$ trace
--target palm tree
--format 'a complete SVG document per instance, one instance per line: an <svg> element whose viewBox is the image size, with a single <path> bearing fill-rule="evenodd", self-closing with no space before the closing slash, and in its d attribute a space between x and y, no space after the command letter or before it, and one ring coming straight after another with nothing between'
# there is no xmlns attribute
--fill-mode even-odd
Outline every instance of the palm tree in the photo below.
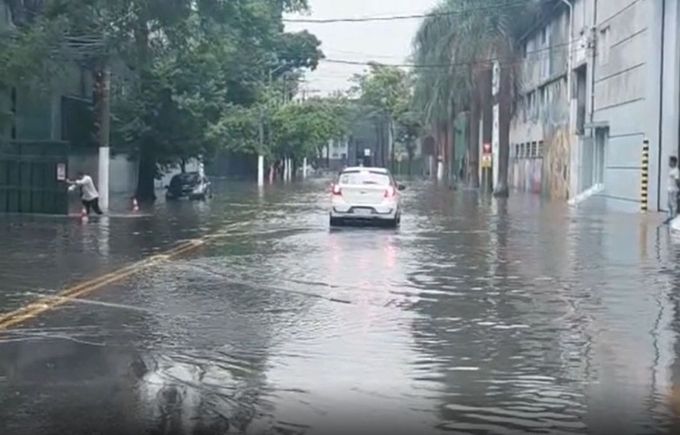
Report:
<svg viewBox="0 0 680 435"><path fill-rule="evenodd" d="M480 117L484 119L484 141L490 140L491 110L493 103L490 90L491 70L494 61L500 62L501 84L497 101L500 111L499 181L494 194L505 196L508 191L507 181L509 149L509 129L513 97L520 76L515 71L519 52L517 48L519 39L529 28L532 18L547 1L531 0L441 0L441 2L423 22L414 40L414 61L418 66L415 89L417 102L425 116L425 122L433 127L434 132L448 131L457 111L470 109L470 140L468 151L471 176L468 181L474 186L478 186L477 165ZM448 148L450 144L439 141L439 146Z"/></svg>

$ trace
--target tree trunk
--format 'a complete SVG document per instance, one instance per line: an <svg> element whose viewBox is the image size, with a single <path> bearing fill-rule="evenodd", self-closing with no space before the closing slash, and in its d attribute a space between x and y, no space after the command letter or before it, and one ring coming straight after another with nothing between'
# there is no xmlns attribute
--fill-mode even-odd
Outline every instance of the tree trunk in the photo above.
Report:
<svg viewBox="0 0 680 435"><path fill-rule="evenodd" d="M146 146L142 145L142 149L140 153L138 180L136 192L136 198L140 200L152 201L156 200L154 183L157 169L155 156L153 154Z"/></svg>
<svg viewBox="0 0 680 435"><path fill-rule="evenodd" d="M479 125L481 118L481 108L476 94L472 96L471 102L469 122L468 162L467 168L469 185L474 188L479 188L480 184L479 173L479 143L480 139L479 134Z"/></svg>
<svg viewBox="0 0 680 435"><path fill-rule="evenodd" d="M490 66L483 68L478 77L479 83L481 110L483 122L482 135L482 144L491 144L493 139L493 103L494 101L492 91L492 70ZM491 186L493 178L492 169L488 170L489 176L487 181L488 185L482 186L485 191Z"/></svg>
<svg viewBox="0 0 680 435"><path fill-rule="evenodd" d="M157 171L157 160L152 144L141 139L140 148L139 163L138 180L136 192L136 199L141 200L152 201L156 199L154 182ZM134 35L136 51L136 64L134 68L138 73L139 82L142 95L147 87L148 76L146 70L150 58L149 53L149 32L148 25L144 11L140 12L134 31Z"/></svg>
<svg viewBox="0 0 680 435"><path fill-rule="evenodd" d="M394 130L394 125L391 116L388 120L388 132L390 155L390 170L394 172L396 167L395 162L395 155L396 149L395 151Z"/></svg>
<svg viewBox="0 0 680 435"><path fill-rule="evenodd" d="M449 170L449 178L451 185L455 185L457 181L457 177L456 176L457 172L456 165L456 133L455 116L454 119L449 123L450 127L450 131L449 135L450 139L449 151L450 149L449 158L449 162L450 162L448 166Z"/></svg>
<svg viewBox="0 0 680 435"><path fill-rule="evenodd" d="M500 87L498 96L499 112L499 143L498 182L494 190L494 196L499 197L509 197L508 177L509 169L509 137L510 129L511 107L512 103L511 98L511 74L510 67L505 66L501 66L500 75Z"/></svg>
<svg viewBox="0 0 680 435"><path fill-rule="evenodd" d="M369 165L377 165L379 161L380 152L381 148L381 134L380 123L376 119L374 123L375 133L375 147L372 155L370 159L372 163ZM364 154L364 165L365 163L366 157Z"/></svg>
<svg viewBox="0 0 680 435"><path fill-rule="evenodd" d="M180 169L182 173L186 173L186 161L183 157L180 161Z"/></svg>

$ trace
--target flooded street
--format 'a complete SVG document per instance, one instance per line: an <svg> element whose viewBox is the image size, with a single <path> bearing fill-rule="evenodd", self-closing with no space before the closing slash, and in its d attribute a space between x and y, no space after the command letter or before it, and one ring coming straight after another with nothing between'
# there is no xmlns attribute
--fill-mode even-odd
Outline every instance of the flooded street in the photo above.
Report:
<svg viewBox="0 0 680 435"><path fill-rule="evenodd" d="M303 184L274 187L260 195L251 185L218 184L213 201L159 204L153 212L132 218L123 213L82 224L73 219L3 217L0 221L1 275L0 312L5 313L69 286L162 253L180 241L208 236L198 249L147 268L0 333L0 420L3 434L139 434L512 433L672 433L680 401L673 393L680 384L680 300L679 242L671 238L666 227L657 228L657 216L617 214L594 205L580 211L531 196L514 195L507 203L479 197L473 191L453 191L423 182L409 182L403 196L405 209L400 229L352 228L329 230L327 182L316 180Z"/></svg>

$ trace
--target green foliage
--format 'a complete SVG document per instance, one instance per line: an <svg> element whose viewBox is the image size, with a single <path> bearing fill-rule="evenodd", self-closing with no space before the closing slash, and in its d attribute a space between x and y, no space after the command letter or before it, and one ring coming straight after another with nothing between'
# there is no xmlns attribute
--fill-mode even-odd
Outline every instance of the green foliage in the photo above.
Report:
<svg viewBox="0 0 680 435"><path fill-rule="evenodd" d="M413 101L413 87L411 78L404 70L394 67L375 64L370 66L369 72L354 77L355 86L352 90L358 98L363 115L373 119L375 123L385 129L385 123L393 123L395 130L395 139L409 149L415 147L415 142L421 131L421 114L415 109Z"/></svg>
<svg viewBox="0 0 680 435"><path fill-rule="evenodd" d="M323 53L320 49L321 43L314 35L305 30L297 33L284 33L276 45L276 52L278 59L285 67L278 70L279 75L300 68L307 68L313 70L318 66L318 61L324 57Z"/></svg>
<svg viewBox="0 0 680 435"><path fill-rule="evenodd" d="M371 64L368 72L354 77L354 81L355 85L352 90L354 94L359 97L359 101L365 108L366 112L373 115L388 116L393 119L397 119L407 110L411 94L411 85L407 73L399 68L377 64Z"/></svg>
<svg viewBox="0 0 680 435"><path fill-rule="evenodd" d="M249 108L233 105L224 110L220 119L215 123L209 125L206 132L207 140L221 148L237 152L252 154L263 152L260 142L259 131L261 119L261 111L257 108Z"/></svg>
<svg viewBox="0 0 680 435"><path fill-rule="evenodd" d="M517 52L517 41L528 29L543 3L536 0L513 1L505 0L443 0L434 9L432 15L423 21L414 40L414 63L425 66L416 70L415 79L415 105L423 114L425 122L432 124L452 119L456 111L469 107L471 99L476 98L474 91L474 77L480 69L490 67L491 60L497 58L505 65L512 66Z"/></svg>
<svg viewBox="0 0 680 435"><path fill-rule="evenodd" d="M272 118L272 137L273 153L283 156L307 157L315 155L320 148L327 144L329 140L341 138L347 134L349 128L350 116L348 103L344 100L328 98L326 99L314 99L299 103L291 103L280 107L274 114Z"/></svg>
<svg viewBox="0 0 680 435"><path fill-rule="evenodd" d="M318 38L308 32L288 33L283 32L282 13L307 9L307 0L52 0L43 4L39 13L12 32L11 37L0 36L0 87L8 88L17 83L43 83L60 64L75 63L95 71L108 64L112 69L112 142L114 146L136 151L160 164L167 164L197 156L209 156L219 149L247 152L259 151L259 113L269 93L270 81L285 73L287 80L298 80L302 69L315 69L322 55ZM294 91L296 85L288 84L288 92Z"/></svg>

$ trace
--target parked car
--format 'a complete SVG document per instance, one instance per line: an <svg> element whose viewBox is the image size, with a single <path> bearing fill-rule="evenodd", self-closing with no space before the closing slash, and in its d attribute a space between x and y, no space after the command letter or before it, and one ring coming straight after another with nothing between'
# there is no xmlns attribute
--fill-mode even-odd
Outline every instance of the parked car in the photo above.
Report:
<svg viewBox="0 0 680 435"><path fill-rule="evenodd" d="M387 169L375 167L350 167L341 171L336 181L332 186L330 220L330 226L337 226L348 222L362 222L385 223L392 227L398 226L401 219L401 197L400 192L406 187L397 183Z"/></svg>
<svg viewBox="0 0 680 435"><path fill-rule="evenodd" d="M189 172L175 175L171 180L169 185L167 186L166 199L177 199L184 198L204 200L212 196L211 185L210 181L205 176L201 176L198 172Z"/></svg>

